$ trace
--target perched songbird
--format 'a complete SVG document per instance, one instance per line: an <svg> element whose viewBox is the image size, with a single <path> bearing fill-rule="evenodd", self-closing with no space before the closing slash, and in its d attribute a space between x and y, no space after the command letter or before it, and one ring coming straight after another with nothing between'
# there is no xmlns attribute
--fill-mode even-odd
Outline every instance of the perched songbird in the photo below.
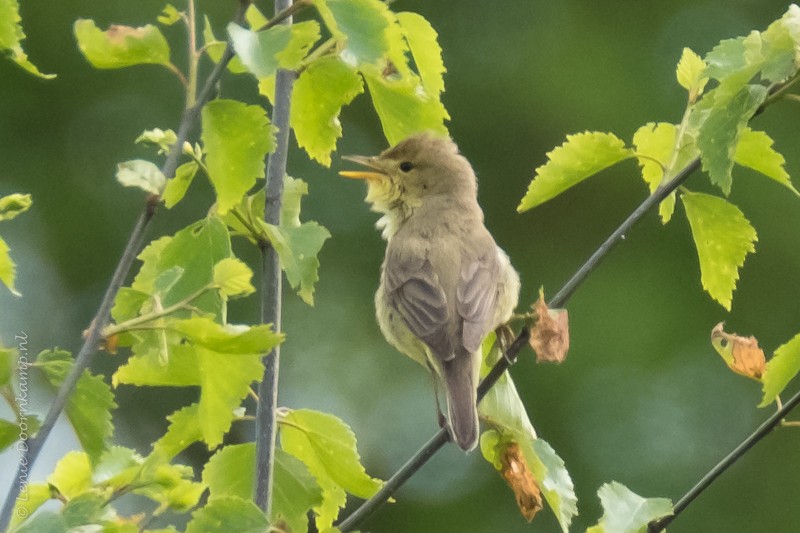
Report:
<svg viewBox="0 0 800 533"><path fill-rule="evenodd" d="M446 393L449 431L454 441L465 451L476 447L479 434L476 395L481 357L481 343L485 335L509 319L517 303L520 284L518 275L485 226L483 213L477 201L477 180L473 169L452 140L430 134L419 134L407 138L375 157L352 156L344 158L367 167L369 171L346 171L339 173L346 177L366 180L368 187L367 199L373 210L384 214L377 224L387 244L380 285L375 297L377 320L386 339L400 351L430 369Z"/></svg>

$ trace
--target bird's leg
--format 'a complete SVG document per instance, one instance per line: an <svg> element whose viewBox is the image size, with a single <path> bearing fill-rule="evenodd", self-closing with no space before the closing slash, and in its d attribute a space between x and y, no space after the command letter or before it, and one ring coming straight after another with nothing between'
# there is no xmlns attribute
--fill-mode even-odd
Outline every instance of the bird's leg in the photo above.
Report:
<svg viewBox="0 0 800 533"><path fill-rule="evenodd" d="M427 365L432 379L436 409L437 422L440 428L448 427L447 419L443 413L441 407L439 397L439 386L437 377L438 375L436 371L428 361Z"/></svg>
<svg viewBox="0 0 800 533"><path fill-rule="evenodd" d="M514 333L508 324L504 324L495 329L496 339L496 345L500 350L503 357L508 359L506 355L508 349L515 339ZM515 361L508 361L513 363Z"/></svg>

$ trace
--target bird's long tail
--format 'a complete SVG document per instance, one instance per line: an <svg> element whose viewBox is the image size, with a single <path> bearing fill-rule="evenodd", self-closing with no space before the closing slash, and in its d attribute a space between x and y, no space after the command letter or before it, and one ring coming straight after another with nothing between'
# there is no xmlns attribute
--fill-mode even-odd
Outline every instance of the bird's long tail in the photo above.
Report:
<svg viewBox="0 0 800 533"><path fill-rule="evenodd" d="M467 353L459 353L452 360L443 362L442 367L448 407L448 416L450 433L457 445L465 451L469 451L475 448L478 442L479 432L479 424L477 408L477 391L478 369L473 360L475 355Z"/></svg>

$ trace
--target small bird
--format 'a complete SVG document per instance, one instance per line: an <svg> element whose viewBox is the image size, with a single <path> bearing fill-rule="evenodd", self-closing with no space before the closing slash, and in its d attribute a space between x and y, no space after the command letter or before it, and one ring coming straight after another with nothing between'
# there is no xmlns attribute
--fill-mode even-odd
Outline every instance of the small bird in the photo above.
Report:
<svg viewBox="0 0 800 533"><path fill-rule="evenodd" d="M384 214L376 224L387 244L379 287L375 297L377 321L389 344L432 371L435 384L443 385L447 402L447 424L452 440L465 451L473 450L478 441L477 389L481 357L481 343L486 334L509 320L517 304L520 281L505 252L499 248L485 226L483 213L477 201L477 178L470 164L451 139L428 133L412 135L377 156L344 156L346 160L362 165L370 170L339 172L344 177L366 180L368 187L367 200L374 211Z"/></svg>

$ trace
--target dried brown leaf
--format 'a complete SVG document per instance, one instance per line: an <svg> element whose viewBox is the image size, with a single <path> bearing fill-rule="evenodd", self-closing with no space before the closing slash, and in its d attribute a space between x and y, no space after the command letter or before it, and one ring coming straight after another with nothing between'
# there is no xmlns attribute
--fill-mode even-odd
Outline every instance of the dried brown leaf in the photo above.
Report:
<svg viewBox="0 0 800 533"><path fill-rule="evenodd" d="M547 362L562 363L566 358L570 343L568 317L568 312L564 309L549 309L544 299L544 294L540 292L539 300L532 306L538 317L531 331L530 344L537 356L537 363Z"/></svg>
<svg viewBox="0 0 800 533"><path fill-rule="evenodd" d="M760 381L765 369L766 362L763 350L759 347L757 339L753 336L743 337L733 333L724 332L722 321L712 329L711 336L712 344L731 370L740 375Z"/></svg>
<svg viewBox="0 0 800 533"><path fill-rule="evenodd" d="M500 473L514 493L516 501L521 513L528 522L532 521L538 511L543 508L541 491L526 463L519 445L515 442L510 442L500 457L502 467Z"/></svg>

